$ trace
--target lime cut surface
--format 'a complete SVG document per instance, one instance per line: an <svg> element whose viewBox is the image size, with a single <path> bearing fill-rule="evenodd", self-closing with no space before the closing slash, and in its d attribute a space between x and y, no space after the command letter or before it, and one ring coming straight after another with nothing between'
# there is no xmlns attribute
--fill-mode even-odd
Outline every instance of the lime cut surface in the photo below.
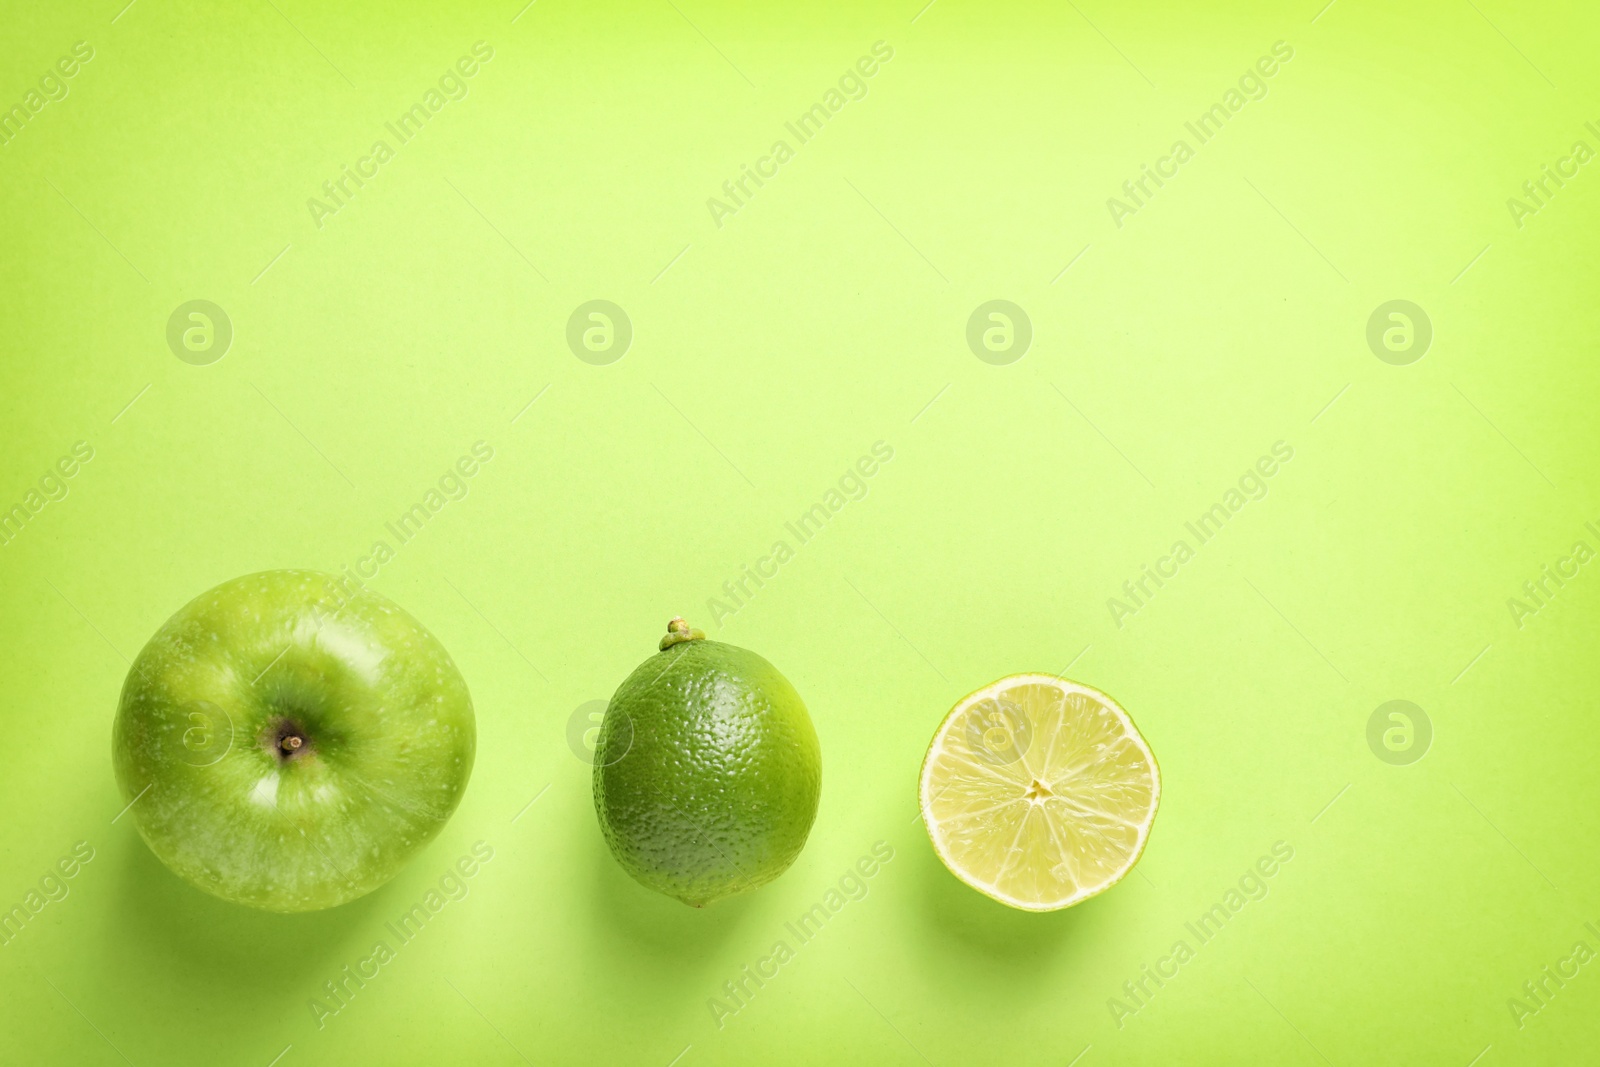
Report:
<svg viewBox="0 0 1600 1067"><path fill-rule="evenodd" d="M922 767L919 795L921 813L937 855L960 880L998 901L1023 910L1046 911L1065 908L1104 891L1131 871L1146 845L1160 797L1159 771L1151 750L1125 711L1105 693L1049 674L1023 674L1005 678L960 700L938 728Z"/></svg>

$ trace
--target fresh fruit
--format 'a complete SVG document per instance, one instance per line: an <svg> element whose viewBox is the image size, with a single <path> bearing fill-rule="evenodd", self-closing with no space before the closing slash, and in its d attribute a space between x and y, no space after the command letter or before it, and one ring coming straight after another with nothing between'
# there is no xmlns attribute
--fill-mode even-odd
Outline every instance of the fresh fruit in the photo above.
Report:
<svg viewBox="0 0 1600 1067"><path fill-rule="evenodd" d="M748 650L712 640L675 617L656 655L642 663L620 686L607 706L595 749L594 800L604 838L621 866L640 883L696 907L767 884L789 867L803 848L818 809L821 777L820 746L807 710L793 687L767 660Z"/></svg>
<svg viewBox="0 0 1600 1067"><path fill-rule="evenodd" d="M1046 673L1006 677L964 698L949 713L934 736L922 768L919 793L921 813L937 855L960 880L1000 902L1022 910L1047 911L1068 907L1110 888L1134 866L1145 847L1159 801L1160 773L1152 752L1126 712L1105 693Z"/></svg>
<svg viewBox="0 0 1600 1067"><path fill-rule="evenodd" d="M347 902L383 885L444 826L464 791L474 760L476 726L467 686L444 648L414 618L384 597L318 572L280 569L236 578L200 595L173 615L141 650L126 679L114 728L113 763L122 794L145 842L168 867L194 885L227 900L280 912L314 911Z"/></svg>

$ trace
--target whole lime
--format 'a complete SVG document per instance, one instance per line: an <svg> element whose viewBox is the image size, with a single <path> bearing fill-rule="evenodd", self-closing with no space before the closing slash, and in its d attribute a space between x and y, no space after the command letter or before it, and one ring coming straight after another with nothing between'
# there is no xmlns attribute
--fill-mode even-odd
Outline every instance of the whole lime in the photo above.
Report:
<svg viewBox="0 0 1600 1067"><path fill-rule="evenodd" d="M763 657L745 649L709 639L675 617L656 654L633 671L610 700L597 739L593 782L596 811L607 843L621 866L641 884L696 907L762 886L784 873L802 850L817 812L821 780L820 746L808 712L794 687Z"/></svg>

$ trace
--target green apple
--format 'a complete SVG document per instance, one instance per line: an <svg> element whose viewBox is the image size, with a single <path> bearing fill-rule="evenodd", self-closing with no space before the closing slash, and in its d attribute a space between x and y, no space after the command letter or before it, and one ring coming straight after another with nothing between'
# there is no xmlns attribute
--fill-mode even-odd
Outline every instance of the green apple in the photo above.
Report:
<svg viewBox="0 0 1600 1067"><path fill-rule="evenodd" d="M239 577L203 593L172 616L141 651L126 678L114 727L113 757L119 788L143 839L167 866L194 885L227 900L281 912L309 911L346 903L383 885L444 826L464 791L475 756L475 724L468 688L443 646L407 612L375 593L322 573L282 569Z"/></svg>

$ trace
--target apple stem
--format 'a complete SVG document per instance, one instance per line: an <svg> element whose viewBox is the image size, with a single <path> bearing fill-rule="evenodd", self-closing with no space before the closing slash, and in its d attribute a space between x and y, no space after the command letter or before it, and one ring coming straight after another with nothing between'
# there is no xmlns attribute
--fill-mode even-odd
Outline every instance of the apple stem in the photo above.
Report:
<svg viewBox="0 0 1600 1067"><path fill-rule="evenodd" d="M277 758L281 764L310 757L315 751L308 732L297 720L282 715L267 724L259 738L260 746Z"/></svg>
<svg viewBox="0 0 1600 1067"><path fill-rule="evenodd" d="M675 617L667 624L667 633L661 640L659 646L660 650L664 651L677 644L697 640L703 640L706 636L703 631L692 627L681 617Z"/></svg>

